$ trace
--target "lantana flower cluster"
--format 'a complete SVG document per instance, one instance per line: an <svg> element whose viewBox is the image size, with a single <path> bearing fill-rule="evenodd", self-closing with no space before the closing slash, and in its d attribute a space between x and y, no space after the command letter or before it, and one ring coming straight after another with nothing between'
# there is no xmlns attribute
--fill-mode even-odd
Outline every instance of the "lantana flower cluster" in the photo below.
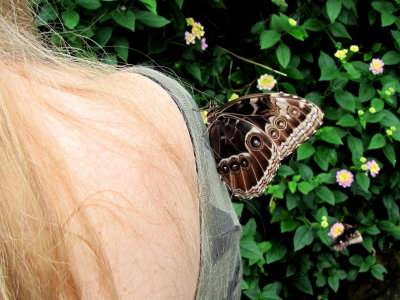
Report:
<svg viewBox="0 0 400 300"><path fill-rule="evenodd" d="M369 161L364 157L363 156L360 160L363 164L361 167L361 169L367 172L367 176L369 171L371 175L373 177L375 177L379 173L380 169L379 165L375 160Z"/></svg>
<svg viewBox="0 0 400 300"><path fill-rule="evenodd" d="M339 236L344 232L345 228L345 227L342 223L338 222L332 226L328 235L332 237L333 239Z"/></svg>
<svg viewBox="0 0 400 300"><path fill-rule="evenodd" d="M346 58L349 51L348 49L340 49L342 50L337 50L334 55L336 57L343 61ZM359 51L359 47L356 45L351 45L350 47L350 51L353 52L357 52Z"/></svg>
<svg viewBox="0 0 400 300"><path fill-rule="evenodd" d="M373 58L370 64L369 70L374 74L376 75L377 74L383 73L383 66L385 65L383 61L381 59L377 58Z"/></svg>
<svg viewBox="0 0 400 300"><path fill-rule="evenodd" d="M275 85L277 81L276 80L273 76L268 74L261 75L257 82L257 88L261 90L272 90Z"/></svg>
<svg viewBox="0 0 400 300"><path fill-rule="evenodd" d="M201 24L200 22L195 22L193 18L186 18L186 22L188 26L192 26L191 31L186 31L185 34L186 45L193 44L195 44L196 40L196 38L200 40L201 42L201 49L204 50L208 47L208 45L204 36L205 34L204 28Z"/></svg>
<svg viewBox="0 0 400 300"><path fill-rule="evenodd" d="M353 174L349 171L345 169L342 170L337 172L336 177L336 179L339 185L345 188L348 187L350 187L354 180L354 178Z"/></svg>

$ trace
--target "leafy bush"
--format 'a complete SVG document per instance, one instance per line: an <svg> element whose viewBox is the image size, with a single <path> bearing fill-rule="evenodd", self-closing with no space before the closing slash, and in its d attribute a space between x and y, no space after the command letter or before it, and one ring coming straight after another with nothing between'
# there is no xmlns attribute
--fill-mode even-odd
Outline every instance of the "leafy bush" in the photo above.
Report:
<svg viewBox="0 0 400 300"><path fill-rule="evenodd" d="M172 70L202 92L194 95L200 106L205 106L209 96L225 103L234 93L241 95L257 91L257 78L266 73L273 76L278 81L273 89L303 96L321 106L325 113L324 126L306 143L284 162L272 184L268 188L264 197L248 202L234 201L243 225L241 247L244 265L243 295L251 299L280 299L316 297L326 299L338 291L342 283L353 281L363 273L384 281L385 265L376 262L379 253L398 244L400 237L399 221L400 171L396 166L396 155L399 151L400 129L398 100L399 92L400 32L399 1L378 1L310 0L286 4L284 0L233 2L225 3L221 0L206 0L197 2L142 0L138 1L96 0L56 0L50 4L45 0L38 0L39 27L47 23L58 31L52 38L55 45L60 45L63 39L82 52L111 63L149 64L153 61ZM364 239L363 244L337 253L328 247L330 239L324 216L331 226L338 221L344 221L357 226ZM204 36L194 39L195 44L185 43L185 31L190 31L191 25L186 24L186 17L192 17L204 26ZM339 170L346 170L353 175L336 179ZM209 47L202 51L201 38L205 37ZM347 181L350 187L339 186L338 181Z"/></svg>

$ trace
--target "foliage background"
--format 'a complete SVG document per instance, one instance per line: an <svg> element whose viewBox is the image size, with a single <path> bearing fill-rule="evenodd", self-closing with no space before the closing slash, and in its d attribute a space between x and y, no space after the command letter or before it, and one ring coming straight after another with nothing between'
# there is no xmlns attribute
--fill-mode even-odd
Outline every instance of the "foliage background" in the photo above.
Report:
<svg viewBox="0 0 400 300"><path fill-rule="evenodd" d="M234 93L241 95L258 92L256 80L264 73L272 74L278 81L273 91L283 91L303 96L321 106L325 113L324 127L285 161L264 196L249 202L234 201L243 226L241 245L244 267L243 298L256 299L329 299L337 294L350 299L352 282L369 283L375 287L382 285L386 292L390 284L391 274L395 273L390 255L399 248L400 231L399 226L400 173L396 159L399 152L400 128L398 100L399 92L400 32L399 1L319 0L300 1L268 0L227 1L215 0L184 1L178 0L36 0L38 16L38 27L49 36L54 47L69 44L69 51L78 56L89 56L112 64L123 63L161 66L163 70L177 75L194 88L194 96L200 107L206 106L210 97L223 104ZM329 248L328 228L321 226L322 216L327 217L330 226L340 220L357 226L364 238L364 242L339 253ZM186 30L190 30L185 21L186 17L192 17L204 26L208 48L203 52L198 41L195 45L186 45L184 37ZM349 189L339 186L336 180L336 172L345 168L354 174L355 181ZM382 171L375 177L368 176L362 168L361 157L377 161ZM368 69L372 58L381 58L385 64L383 73L375 75ZM347 49L352 45L360 46L358 52L349 52L344 60L333 57L336 50ZM367 290L369 298L383 291L376 288ZM267 66L288 75L284 76L262 67ZM288 18L293 18L298 24L291 26ZM57 32L48 33L47 24Z"/></svg>

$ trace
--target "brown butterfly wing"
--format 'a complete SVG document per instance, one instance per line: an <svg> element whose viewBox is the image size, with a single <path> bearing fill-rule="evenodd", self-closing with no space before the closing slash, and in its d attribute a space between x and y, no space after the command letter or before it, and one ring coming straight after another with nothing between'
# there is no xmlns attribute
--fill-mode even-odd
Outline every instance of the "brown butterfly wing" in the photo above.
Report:
<svg viewBox="0 0 400 300"><path fill-rule="evenodd" d="M248 199L261 195L264 191L266 187L272 179L278 168L280 163L278 152L276 147L268 137L258 128L244 120L233 118L225 118L214 121L209 130L211 147L214 151L217 164L217 169L222 179L231 190L234 195ZM261 143L257 144L258 140Z"/></svg>
<svg viewBox="0 0 400 300"><path fill-rule="evenodd" d="M315 133L322 124L323 114L319 107L305 99L297 96L281 93L273 93L271 94L263 94L251 95L237 99L214 111L209 118L210 126L210 137L211 145L214 150L219 172L223 181L227 184L235 195L250 198L261 195L272 179L280 165L280 161L286 157L311 136ZM263 146L257 150L251 143L253 134L257 136ZM239 164L239 170L234 163L239 162L244 156L250 165L245 167ZM258 171L264 170L263 175Z"/></svg>

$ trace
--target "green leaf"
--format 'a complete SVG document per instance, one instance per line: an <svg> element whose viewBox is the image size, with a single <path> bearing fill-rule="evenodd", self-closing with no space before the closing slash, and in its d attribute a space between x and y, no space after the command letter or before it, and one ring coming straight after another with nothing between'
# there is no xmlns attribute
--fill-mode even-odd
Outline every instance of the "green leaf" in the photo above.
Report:
<svg viewBox="0 0 400 300"><path fill-rule="evenodd" d="M148 10L154 14L157 15L157 4L156 0L138 0L143 3Z"/></svg>
<svg viewBox="0 0 400 300"><path fill-rule="evenodd" d="M184 0L175 0L175 1L180 9L182 9L182 8L184 2Z"/></svg>
<svg viewBox="0 0 400 300"><path fill-rule="evenodd" d="M266 253L266 261L268 264L272 263L281 259L286 255L287 251L287 250L284 244L280 242L276 241L271 242L272 246Z"/></svg>
<svg viewBox="0 0 400 300"><path fill-rule="evenodd" d="M161 16L155 14L149 11L140 11L136 13L136 17L137 21L147 26L155 28L160 28L170 23L171 22L167 19Z"/></svg>
<svg viewBox="0 0 400 300"><path fill-rule="evenodd" d="M392 144L386 144L383 149L383 151L386 157L392 165L394 168L396 164L396 155L395 150Z"/></svg>
<svg viewBox="0 0 400 300"><path fill-rule="evenodd" d="M360 158L363 156L364 149L362 140L353 136L348 136L347 138L347 142L349 150L352 152L352 158L354 163L356 162L358 163Z"/></svg>
<svg viewBox="0 0 400 300"><path fill-rule="evenodd" d="M392 36L396 42L399 47L400 45L400 31L392 30L391 31Z"/></svg>
<svg viewBox="0 0 400 300"><path fill-rule="evenodd" d="M260 38L260 48L263 50L271 47L275 45L280 39L280 34L278 33L274 30L265 30L261 33Z"/></svg>
<svg viewBox="0 0 400 300"><path fill-rule="evenodd" d="M365 232L371 235L377 235L381 232L377 226L377 225L374 224L369 226L364 229Z"/></svg>
<svg viewBox="0 0 400 300"><path fill-rule="evenodd" d="M336 126L337 125L344 127L356 127L358 123L357 122L354 117L350 114L345 114L336 122Z"/></svg>
<svg viewBox="0 0 400 300"><path fill-rule="evenodd" d="M57 7L52 5L48 3L46 3L40 10L38 15L39 25L46 25L49 21L53 21L57 19L58 15L58 11Z"/></svg>
<svg viewBox="0 0 400 300"><path fill-rule="evenodd" d="M335 274L334 274L328 277L328 283L331 289L336 293L338 291L339 285L339 279L337 275Z"/></svg>
<svg viewBox="0 0 400 300"><path fill-rule="evenodd" d="M382 61L383 61L385 65L396 65L400 63L400 53L396 51L392 50L391 50L387 52L382 56Z"/></svg>
<svg viewBox="0 0 400 300"><path fill-rule="evenodd" d="M324 26L322 22L319 19L315 18L308 18L303 25L303 29L304 28L308 30L316 32L322 30L323 26ZM399 36L400 38L400 33Z"/></svg>
<svg viewBox="0 0 400 300"><path fill-rule="evenodd" d="M310 157L315 153L315 149L313 145L310 143L305 143L298 147L297 150L297 161L298 161L309 158Z"/></svg>
<svg viewBox="0 0 400 300"><path fill-rule="evenodd" d="M126 28L129 29L134 32L135 30L135 17L134 13L130 10L123 11L119 9L117 9L113 11L112 10L111 15L115 22L121 26Z"/></svg>
<svg viewBox="0 0 400 300"><path fill-rule="evenodd" d="M335 127L328 126L324 126L320 131L320 138L325 141L332 144L339 145L343 145L343 143L341 137L338 133Z"/></svg>
<svg viewBox="0 0 400 300"><path fill-rule="evenodd" d="M99 27L95 33L94 38L95 41L102 47L106 46L110 39L111 39L113 31L113 27L109 26L101 26L103 27Z"/></svg>
<svg viewBox="0 0 400 300"><path fill-rule="evenodd" d="M280 176L289 176L295 174L295 173L293 169L286 165L282 165L279 167L278 174Z"/></svg>
<svg viewBox="0 0 400 300"><path fill-rule="evenodd" d="M323 201L321 202L326 202L331 205L334 205L335 203L335 199L334 195L330 189L324 185L320 185L315 189L315 193L319 199L320 198Z"/></svg>
<svg viewBox="0 0 400 300"><path fill-rule="evenodd" d="M75 0L76 3L84 8L88 9L89 10L95 10L101 7L101 4L99 0Z"/></svg>
<svg viewBox="0 0 400 300"><path fill-rule="evenodd" d="M378 133L373 136L367 149L368 150L374 149L378 149L383 148L386 144L386 140L384 136L382 134Z"/></svg>
<svg viewBox="0 0 400 300"><path fill-rule="evenodd" d="M294 245L294 251L297 251L312 243L314 239L313 234L311 228L305 225L303 225L298 227L295 233L293 241Z"/></svg>
<svg viewBox="0 0 400 300"><path fill-rule="evenodd" d="M75 11L73 10L69 10L67 11L63 11L61 15L62 18L64 23L67 28L72 30L73 29L78 25L80 19L80 15Z"/></svg>
<svg viewBox="0 0 400 300"><path fill-rule="evenodd" d="M304 274L297 276L293 281L293 285L298 289L303 292L310 295L313 295L312 285L307 275L305 274Z"/></svg>
<svg viewBox="0 0 400 300"><path fill-rule="evenodd" d="M381 229L389 233L395 237L396 239L400 239L400 230L395 224L388 220L382 220L378 222Z"/></svg>
<svg viewBox="0 0 400 300"><path fill-rule="evenodd" d="M353 94L352 94L349 92L341 90L339 90L335 92L334 97L336 101L341 107L346 109L354 113L355 111L355 100Z"/></svg>
<svg viewBox="0 0 400 300"><path fill-rule="evenodd" d="M396 16L392 14L387 12L383 12L382 14L381 12L381 21L382 27L389 26L393 24L397 19L397 17Z"/></svg>
<svg viewBox="0 0 400 300"><path fill-rule="evenodd" d="M349 262L355 266L360 267L361 265L364 261L361 255L353 255L349 258Z"/></svg>
<svg viewBox="0 0 400 300"><path fill-rule="evenodd" d="M343 64L344 69L346 70L349 76L349 79L353 80L357 79L361 77L361 72L356 69L352 63L347 63Z"/></svg>
<svg viewBox="0 0 400 300"><path fill-rule="evenodd" d="M201 82L202 80L202 73L200 69L200 67L198 63L186 63L185 66L188 72L195 78L199 81Z"/></svg>
<svg viewBox="0 0 400 300"><path fill-rule="evenodd" d="M375 1L371 3L371 6L377 11L381 13L390 13L394 12L395 8L395 7L393 4L393 3L386 1Z"/></svg>
<svg viewBox="0 0 400 300"><path fill-rule="evenodd" d="M112 41L114 49L118 56L119 57L125 62L127 62L129 53L129 49L130 45L128 39L123 36L117 36L112 39Z"/></svg>
<svg viewBox="0 0 400 300"><path fill-rule="evenodd" d="M383 273L387 273L387 272L386 268L382 265L378 264L376 264L372 266L370 270L372 275L377 279L383 281L384 279Z"/></svg>
<svg viewBox="0 0 400 300"><path fill-rule="evenodd" d="M357 173L356 176L356 181L358 184L362 189L364 191L367 193L368 193L368 191L370 183L370 179L366 173Z"/></svg>
<svg viewBox="0 0 400 300"><path fill-rule="evenodd" d="M283 68L286 68L289 63L291 54L290 49L286 44L282 43L277 47L276 54L278 61Z"/></svg>
<svg viewBox="0 0 400 300"><path fill-rule="evenodd" d="M235 210L236 215L239 217L241 216L244 206L244 204L242 203L232 203Z"/></svg>
<svg viewBox="0 0 400 300"><path fill-rule="evenodd" d="M334 22L339 15L342 8L342 1L340 0L328 0L326 3L326 8L327 14L332 24Z"/></svg>
<svg viewBox="0 0 400 300"><path fill-rule="evenodd" d="M346 38L351 40L352 39L347 30L343 24L339 22L334 22L334 23L329 25L328 27L333 36L338 37Z"/></svg>
<svg viewBox="0 0 400 300"><path fill-rule="evenodd" d="M364 102L371 99L375 96L376 92L375 88L369 84L367 83L361 83L359 89L359 95L358 97L361 102Z"/></svg>
<svg viewBox="0 0 400 300"><path fill-rule="evenodd" d="M284 219L286 220L282 220L280 224L281 232L281 233L290 232L297 228L298 227L300 223L294 220L290 219Z"/></svg>
<svg viewBox="0 0 400 300"><path fill-rule="evenodd" d="M339 72L336 66L335 62L332 57L322 51L321 50L318 60L318 64L321 71L321 75L319 79L319 81L329 81L334 79L338 77Z"/></svg>
<svg viewBox="0 0 400 300"><path fill-rule="evenodd" d="M304 41L304 37L305 39L308 35L306 31L303 28L299 27L292 27L288 32L291 36L301 41Z"/></svg>
<svg viewBox="0 0 400 300"><path fill-rule="evenodd" d="M244 258L260 260L264 259L263 258L263 256L261 252L257 246L256 242L249 237L244 237L240 240L240 244L241 256Z"/></svg>

